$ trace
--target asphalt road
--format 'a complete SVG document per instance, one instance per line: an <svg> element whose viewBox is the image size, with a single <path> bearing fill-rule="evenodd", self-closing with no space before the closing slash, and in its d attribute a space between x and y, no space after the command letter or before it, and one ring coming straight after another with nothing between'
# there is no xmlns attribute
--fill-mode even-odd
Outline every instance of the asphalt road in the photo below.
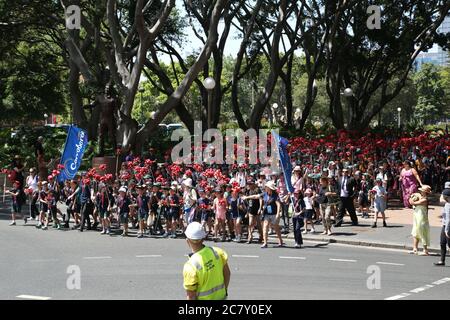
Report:
<svg viewBox="0 0 450 320"><path fill-rule="evenodd" d="M11 227L3 215L0 220L0 299L184 299L181 271L188 249L184 239L126 238L104 235L91 231L86 232L53 230L42 231L35 228L33 222L23 227L23 221L19 221L17 226ZM438 257L411 256L404 251L307 242L302 249L268 247L262 250L257 244L216 243L228 253L232 277L228 298L257 300L272 299L381 299L448 299L450 290L450 267L439 268L431 265ZM67 282L71 275L67 272L71 265L80 270L80 289L68 289ZM370 290L367 283L370 276L372 285ZM378 275L379 283L374 277L373 270ZM288 240L288 246L294 244Z"/></svg>

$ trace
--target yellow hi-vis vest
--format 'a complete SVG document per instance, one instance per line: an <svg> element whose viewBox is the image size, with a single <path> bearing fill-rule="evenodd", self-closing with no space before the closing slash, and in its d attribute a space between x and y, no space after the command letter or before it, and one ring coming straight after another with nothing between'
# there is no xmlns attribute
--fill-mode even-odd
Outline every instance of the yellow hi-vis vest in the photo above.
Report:
<svg viewBox="0 0 450 320"><path fill-rule="evenodd" d="M205 246L203 249L193 254L190 258L188 262L190 264L196 269L196 274L198 279L197 296L197 300L222 300L226 298L226 292L224 280L223 269L224 266L217 252L211 247Z"/></svg>

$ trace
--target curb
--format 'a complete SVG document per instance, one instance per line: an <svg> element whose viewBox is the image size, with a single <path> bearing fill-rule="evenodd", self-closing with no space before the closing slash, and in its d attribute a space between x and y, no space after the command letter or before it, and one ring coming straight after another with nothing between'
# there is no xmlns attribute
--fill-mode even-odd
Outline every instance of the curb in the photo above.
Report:
<svg viewBox="0 0 450 320"><path fill-rule="evenodd" d="M393 243L386 243L370 241L358 240L348 240L332 238L314 237L302 236L303 240L310 241L314 241L328 243L334 243L351 245L356 246L371 247L380 248L395 249L411 251L413 249L412 246ZM436 253L440 254L440 248L433 248L431 247L427 250L431 253ZM289 233L288 235L282 235L283 238L289 238L289 240L293 240L293 234ZM270 235L269 238L275 238L275 235Z"/></svg>

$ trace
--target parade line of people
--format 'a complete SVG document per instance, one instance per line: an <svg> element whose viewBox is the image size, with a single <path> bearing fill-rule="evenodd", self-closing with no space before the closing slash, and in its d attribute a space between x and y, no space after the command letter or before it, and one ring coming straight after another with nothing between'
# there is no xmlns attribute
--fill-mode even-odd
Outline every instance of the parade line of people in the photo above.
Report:
<svg viewBox="0 0 450 320"><path fill-rule="evenodd" d="M257 240L263 249L268 247L268 234L275 234L279 247L285 246L282 235L294 231L295 247L300 248L303 244L302 233L319 233L330 236L334 229L342 226L345 213L349 214L352 225L358 225L358 215L367 220L372 212L371 227L387 226L385 214L390 199L398 198L404 207L413 209L413 253L417 253L420 241L424 247L423 254L428 254L429 239L428 198L431 192L442 192L441 201L444 207L441 248L448 244L449 209L450 171L450 157L444 139L435 139L435 147L421 154L420 149L415 146L406 152L380 147L373 154L369 153L354 159L350 152L329 151L330 146L314 158L310 155L320 149L308 150L310 154L290 150L293 169L291 175L292 192L288 192L284 174L259 165L237 164L230 165L208 164L197 164L187 165L171 162L166 155L163 163L157 163L154 149L150 149L146 158L134 157L131 153L124 159L115 181L112 174L106 174L106 164L83 172L70 181L58 182L59 170L64 169L60 164L45 181L38 179L36 169L31 168L26 180L22 173L24 169L19 156L15 157L13 164L15 180L13 188L7 192L12 196L12 225L16 225L16 216L23 212L28 199L29 214L23 214L24 223L35 220L37 229L46 230L50 227L57 229L99 230L101 234L117 234L119 229L122 236L128 236L130 229L137 230L137 238L156 236L171 238L182 236L188 224L194 221L200 222L207 234L206 240L245 242L249 244ZM253 239L256 232L259 238Z"/></svg>

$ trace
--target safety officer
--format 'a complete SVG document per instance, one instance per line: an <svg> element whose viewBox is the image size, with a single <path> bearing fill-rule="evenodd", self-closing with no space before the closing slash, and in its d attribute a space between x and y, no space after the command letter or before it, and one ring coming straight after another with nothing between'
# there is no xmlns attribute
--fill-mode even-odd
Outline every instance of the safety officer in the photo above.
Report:
<svg viewBox="0 0 450 320"><path fill-rule="evenodd" d="M189 259L185 264L183 269L184 287L186 291L188 300L222 300L227 298L227 290L229 283L231 273L227 261L227 256L226 252L219 248L215 247L208 247L203 244L203 240L207 235L201 224L197 222L192 222L187 227L185 233L188 245L192 251Z"/></svg>

